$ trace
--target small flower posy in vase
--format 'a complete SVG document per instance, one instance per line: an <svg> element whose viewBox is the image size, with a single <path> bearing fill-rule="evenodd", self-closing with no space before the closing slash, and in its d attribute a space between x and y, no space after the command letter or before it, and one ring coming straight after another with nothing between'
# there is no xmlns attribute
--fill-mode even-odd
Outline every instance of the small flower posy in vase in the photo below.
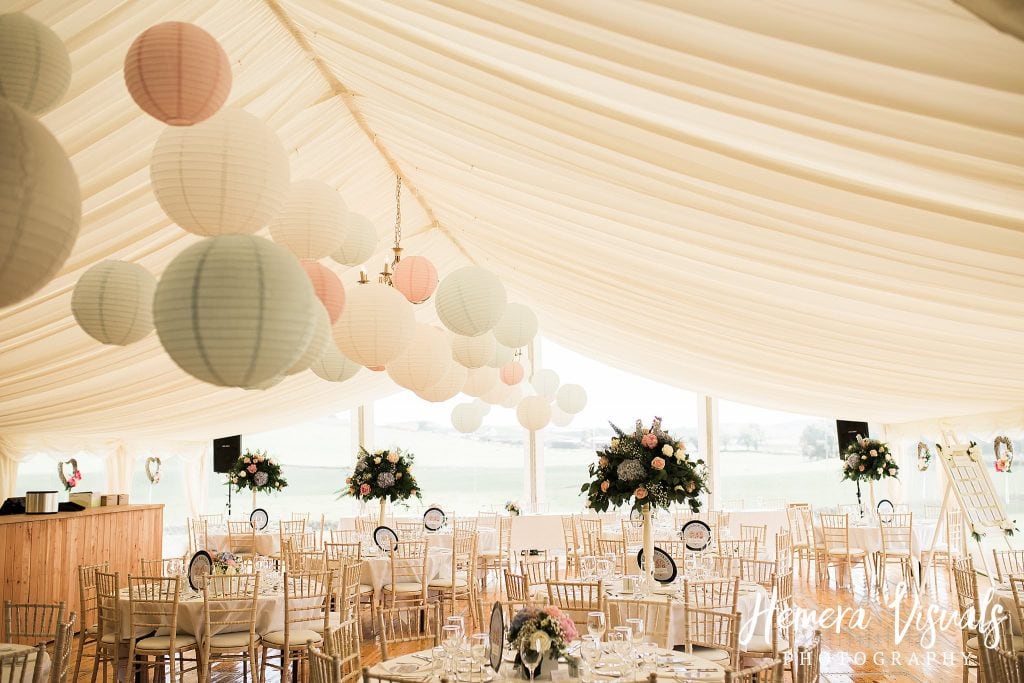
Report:
<svg viewBox="0 0 1024 683"><path fill-rule="evenodd" d="M267 493L277 493L287 486L287 481L283 478L280 464L268 455L266 451L258 450L252 451L246 450L233 464L227 474L229 484L235 487L236 492L246 489L250 489L252 493L252 509L256 508L256 492Z"/></svg>
<svg viewBox="0 0 1024 683"><path fill-rule="evenodd" d="M627 433L612 424L615 435L606 449L597 452L598 462L589 466L590 481L582 486L581 491L586 495L588 507L598 512L605 512L610 507L628 506L643 513L644 563L644 581L647 586L651 583L653 547L651 516L653 508L668 508L672 503L686 504L694 512L699 512L701 505L700 495L707 491L707 469L702 459L691 460L682 441L677 441L661 428L661 417L655 417L649 429L638 419L633 433Z"/></svg>
<svg viewBox="0 0 1024 683"><path fill-rule="evenodd" d="M380 500L380 511L379 524L383 525L385 521L386 504L389 500L393 502L404 501L413 496L422 499L416 480L411 471L414 455L397 448L371 452L361 447L352 475L345 479L345 488L340 491L340 497L351 496L364 502L374 499Z"/></svg>
<svg viewBox="0 0 1024 683"><path fill-rule="evenodd" d="M579 636L572 618L553 605L539 608L527 607L519 611L512 619L507 636L509 644L518 653L525 643L541 654L540 661L535 667L532 677L519 654L516 655L515 666L519 671L522 678L537 680L551 679L551 670L556 669L558 657L565 655L570 642L576 640Z"/></svg>
<svg viewBox="0 0 1024 683"><path fill-rule="evenodd" d="M521 514L521 510L519 504L515 501L510 500L505 503L504 509L512 516L518 516Z"/></svg>
<svg viewBox="0 0 1024 683"><path fill-rule="evenodd" d="M856 442L849 445L846 451L843 466L843 479L856 481L857 488L857 498L863 518L863 509L860 482L865 481L872 482L891 477L897 479L899 468L887 444L876 439L864 438L857 434Z"/></svg>

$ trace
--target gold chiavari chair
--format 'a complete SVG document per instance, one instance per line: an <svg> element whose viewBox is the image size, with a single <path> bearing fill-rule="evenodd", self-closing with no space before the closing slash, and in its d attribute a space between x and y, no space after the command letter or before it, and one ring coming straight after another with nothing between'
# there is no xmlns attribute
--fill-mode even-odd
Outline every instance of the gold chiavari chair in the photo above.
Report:
<svg viewBox="0 0 1024 683"><path fill-rule="evenodd" d="M331 529L329 534L330 542L333 543L352 543L359 544L360 540L358 531L354 529Z"/></svg>
<svg viewBox="0 0 1024 683"><path fill-rule="evenodd" d="M72 680L74 683L78 681L84 650L89 643L95 643L98 639L99 629L98 600L96 582L96 572L109 572L109 562L100 564L79 566L79 588L80 598L81 628L78 635L79 641L79 648Z"/></svg>
<svg viewBox="0 0 1024 683"><path fill-rule="evenodd" d="M340 677L336 683L355 683L361 675L362 668L361 651L361 631L358 619L352 618L330 629L325 638L325 651L339 661L339 667Z"/></svg>
<svg viewBox="0 0 1024 683"><path fill-rule="evenodd" d="M822 532L828 564L825 568L826 574L828 566L836 566L836 582L837 586L841 585L841 576L845 573L849 578L852 588L852 571L854 563L862 564L865 577L865 585L869 590L871 585L869 564L866 551L861 548L851 547L849 537L849 514L822 514L820 518Z"/></svg>
<svg viewBox="0 0 1024 683"><path fill-rule="evenodd" d="M481 528L491 528L497 530L499 526L500 514L496 512L488 512L482 511L477 513L477 531Z"/></svg>
<svg viewBox="0 0 1024 683"><path fill-rule="evenodd" d="M773 585L778 568L775 560L755 560L744 558L740 558L740 577L743 581L758 584L770 591Z"/></svg>
<svg viewBox="0 0 1024 683"><path fill-rule="evenodd" d="M661 539L655 541L655 546L668 554L680 569L686 567L686 558L688 551L685 541L678 539Z"/></svg>
<svg viewBox="0 0 1024 683"><path fill-rule="evenodd" d="M740 524L740 540L756 540L760 548L765 546L767 535L767 525L762 525Z"/></svg>
<svg viewBox="0 0 1024 683"><path fill-rule="evenodd" d="M717 560L718 570L721 576L739 576L741 559L757 559L759 545L757 539L745 539L741 540L718 540Z"/></svg>
<svg viewBox="0 0 1024 683"><path fill-rule="evenodd" d="M739 652L739 629L740 615L735 612L725 612L714 609L696 607L684 602L684 644L686 652L714 662L733 671L738 670Z"/></svg>
<svg viewBox="0 0 1024 683"><path fill-rule="evenodd" d="M796 683L818 683L820 678L821 636L820 630L815 630L810 642L797 647L796 663Z"/></svg>
<svg viewBox="0 0 1024 683"><path fill-rule="evenodd" d="M46 650L44 644L39 644L35 649L17 650L6 654L0 653L0 679L6 683L43 683L45 679L45 670Z"/></svg>
<svg viewBox="0 0 1024 683"><path fill-rule="evenodd" d="M15 603L6 600L4 603L2 641L33 646L41 642L47 643L55 640L59 625L64 621L66 605L63 601L58 603Z"/></svg>
<svg viewBox="0 0 1024 683"><path fill-rule="evenodd" d="M437 577L427 582L427 590L435 592L436 597L442 608L442 617L445 613L445 603L451 606L451 614L456 614L456 605L460 600L465 602L467 612L472 612L471 607L475 598L476 583L475 578L475 571L477 563L477 550L478 532L462 531L457 529L452 532L452 558L450 575Z"/></svg>
<svg viewBox="0 0 1024 683"><path fill-rule="evenodd" d="M625 541L621 539L609 538L597 538L597 545L598 555L615 555L617 564L615 570L619 573L626 573L626 563L627 547Z"/></svg>
<svg viewBox="0 0 1024 683"><path fill-rule="evenodd" d="M309 683L339 683L342 679L340 658L327 654L316 647L313 643L308 643L306 654L309 666Z"/></svg>
<svg viewBox="0 0 1024 683"><path fill-rule="evenodd" d="M248 520L237 521L233 520L227 520L228 549L237 557L242 558L252 558L256 553L256 531L252 523Z"/></svg>
<svg viewBox="0 0 1024 683"><path fill-rule="evenodd" d="M642 546L643 542L643 528L642 523L628 519L620 521L622 540L626 547L633 547Z"/></svg>
<svg viewBox="0 0 1024 683"><path fill-rule="evenodd" d="M291 663L297 661L300 665L308 653L309 642L319 646L323 641L322 633L327 631L328 624L327 603L331 594L332 571L322 571L294 574L284 573L284 629L261 634L261 681L265 681L267 667L280 671L282 683L290 681ZM272 664L270 650L277 650L280 664ZM319 632L308 626L313 623L323 624Z"/></svg>
<svg viewBox="0 0 1024 683"><path fill-rule="evenodd" d="M49 683L64 683L67 678L67 672L70 664L71 652L75 638L74 631L76 616L72 611L68 620L59 624L54 644L49 679Z"/></svg>
<svg viewBox="0 0 1024 683"><path fill-rule="evenodd" d="M985 680L991 683L1024 683L1024 653L1013 647L1015 637L1011 635L1010 622L1010 615L1004 614L989 624L991 632L980 640L982 663Z"/></svg>
<svg viewBox="0 0 1024 683"><path fill-rule="evenodd" d="M225 521L225 517L223 513L218 514L214 514L200 515L199 519L204 522L205 522L208 527L218 528L223 527Z"/></svg>
<svg viewBox="0 0 1024 683"><path fill-rule="evenodd" d="M327 570L327 560L324 551L320 550L294 550L287 553L285 557L285 570L291 573L310 572L317 572Z"/></svg>
<svg viewBox="0 0 1024 683"><path fill-rule="evenodd" d="M963 535L963 522L960 510L952 510L947 512L944 527L944 541L936 544L933 552L931 564L933 571L933 577L937 577L937 567L940 563L946 567L947 574L951 574L953 561L962 557Z"/></svg>
<svg viewBox="0 0 1024 683"><path fill-rule="evenodd" d="M750 667L742 669L738 671L727 671L726 678L726 683L773 683L783 680L783 664L782 660L776 659Z"/></svg>
<svg viewBox="0 0 1024 683"><path fill-rule="evenodd" d="M578 561L583 551L578 537L576 521L572 515L561 515L561 522L566 558L566 574L578 574Z"/></svg>
<svg viewBox="0 0 1024 683"><path fill-rule="evenodd" d="M686 603L694 607L734 611L736 608L739 585L739 577L728 578L691 580L684 578L682 593Z"/></svg>
<svg viewBox="0 0 1024 683"><path fill-rule="evenodd" d="M547 581L547 586L549 603L557 607L568 615L580 629L586 630L587 614L593 611L604 611L604 591L602 582L571 582Z"/></svg>
<svg viewBox="0 0 1024 683"><path fill-rule="evenodd" d="M396 521L396 528L399 538L406 540L417 540L425 535L425 527L421 521Z"/></svg>
<svg viewBox="0 0 1024 683"><path fill-rule="evenodd" d="M485 551L478 551L477 555L480 563L481 585L485 587L488 573L493 571L499 580L504 570L513 568L511 546L511 517L501 517L499 521L497 549Z"/></svg>
<svg viewBox="0 0 1024 683"><path fill-rule="evenodd" d="M535 599L546 597L546 582L550 580L557 581L563 578L560 565L561 559L557 556L548 559L534 560L520 560L520 572L528 578L531 594Z"/></svg>
<svg viewBox="0 0 1024 683"><path fill-rule="evenodd" d="M210 548L208 539L209 523L205 518L192 519L188 519L189 541L189 554L191 555L200 550L204 550Z"/></svg>
<svg viewBox="0 0 1024 683"><path fill-rule="evenodd" d="M99 628L93 664L94 672L99 670L102 663L102 681L107 682L107 669L108 663L112 664L115 678L120 670L123 652L127 651L128 639L123 636L123 626L121 620L119 573L96 571L97 612Z"/></svg>
<svg viewBox="0 0 1024 683"><path fill-rule="evenodd" d="M258 574L239 574L235 575L213 575L208 577L202 590L204 603L203 617L205 626L201 645L203 673L200 679L209 680L212 673L211 667L213 660L240 661L242 665L242 681L248 669L254 683L259 669L257 653L261 637L256 632L256 620L260 582Z"/></svg>
<svg viewBox="0 0 1024 683"><path fill-rule="evenodd" d="M763 631L755 631L742 649L742 655L752 658L763 658L767 657L789 663L791 677L795 680L795 664L792 656L795 639L795 625L791 615L794 608L793 593L793 573L791 569L774 577L772 588L774 601L771 606L770 625L767 637Z"/></svg>
<svg viewBox="0 0 1024 683"><path fill-rule="evenodd" d="M602 527L601 520L597 519L578 517L577 522L579 526L580 537L584 555L595 555L599 553L597 540L601 538L602 534Z"/></svg>
<svg viewBox="0 0 1024 683"><path fill-rule="evenodd" d="M1003 582L1013 575L1024 574L1024 550L1011 550L1001 551L993 549L993 554L995 562L997 582Z"/></svg>
<svg viewBox="0 0 1024 683"><path fill-rule="evenodd" d="M969 557L962 560L956 560L953 564L953 578L957 593L958 607L960 615L973 615L975 625L980 622L981 614L977 579L972 561ZM977 632L966 619L961 619L961 633L964 657L963 666L963 682L967 682L970 669L975 669L980 680L979 660L980 654L978 636Z"/></svg>
<svg viewBox="0 0 1024 683"><path fill-rule="evenodd" d="M504 571L506 601L520 603L528 603L532 602L531 591L532 586L527 576L520 574L515 574L508 570Z"/></svg>
<svg viewBox="0 0 1024 683"><path fill-rule="evenodd" d="M141 575L150 577L173 576L184 575L187 564L187 560L183 557L172 557L153 560L141 560Z"/></svg>
<svg viewBox="0 0 1024 683"><path fill-rule="evenodd" d="M391 608L400 602L426 604L428 594L426 573L427 561L427 541L419 541L399 541L389 554L391 579L389 583L385 584L382 590L385 601Z"/></svg>
<svg viewBox="0 0 1024 683"><path fill-rule="evenodd" d="M397 644L432 639L434 647L438 645L441 620L440 605L414 604L416 605L403 605L380 610L378 614L378 642L383 662L390 659L389 649Z"/></svg>
<svg viewBox="0 0 1024 683"><path fill-rule="evenodd" d="M289 517L289 521L300 521L304 523L304 525L309 525L311 516L311 512L291 512Z"/></svg>
<svg viewBox="0 0 1024 683"><path fill-rule="evenodd" d="M792 538L788 529L780 529L775 536L775 561L778 571L787 571L793 567L793 559Z"/></svg>
<svg viewBox="0 0 1024 683"><path fill-rule="evenodd" d="M907 586L912 586L916 590L918 586L916 564L912 555L913 531L913 513L898 513L888 516L888 522L880 520L879 525L881 540L881 550L877 559L877 575L876 582L884 592L887 588L886 569L891 562L899 565L901 572L901 578Z"/></svg>
<svg viewBox="0 0 1024 683"><path fill-rule="evenodd" d="M660 599L654 599L642 600L609 598L606 602L606 606L609 631L617 626L627 626L627 619L639 618L643 620L645 636L659 648L671 648L672 644L668 643L668 632L672 601L671 596Z"/></svg>
<svg viewBox="0 0 1024 683"><path fill-rule="evenodd" d="M478 517L456 517L453 522L453 529L462 531L475 532L478 530Z"/></svg>
<svg viewBox="0 0 1024 683"><path fill-rule="evenodd" d="M362 544L358 542L329 542L324 544L324 554L328 563L337 561L348 560L362 560Z"/></svg>
<svg viewBox="0 0 1024 683"><path fill-rule="evenodd" d="M163 670L163 658L167 660L170 681L185 680L185 674L190 671L199 671L201 656L198 642L194 636L177 632L181 577L142 577L128 576L130 616L129 631L131 635L129 642L127 679L131 679L150 669L155 673ZM167 635L138 635L155 633L159 629ZM193 658L187 659L183 656L187 653L193 653ZM185 662L192 662L195 666L187 668Z"/></svg>
<svg viewBox="0 0 1024 683"><path fill-rule="evenodd" d="M809 575L813 541L813 530L807 527L802 511L805 507L809 511L811 506L801 503L791 503L786 505L786 511L791 547L791 559L798 571L804 566L804 576Z"/></svg>

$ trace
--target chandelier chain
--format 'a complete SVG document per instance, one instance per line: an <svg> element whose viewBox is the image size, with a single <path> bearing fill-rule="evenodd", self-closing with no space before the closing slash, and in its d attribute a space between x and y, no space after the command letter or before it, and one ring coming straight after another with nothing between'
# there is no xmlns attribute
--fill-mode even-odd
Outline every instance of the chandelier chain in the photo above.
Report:
<svg viewBox="0 0 1024 683"><path fill-rule="evenodd" d="M395 216L394 239L394 247L400 247L401 236L401 194L402 180L400 175L396 175L396 180L395 201L396 205Z"/></svg>

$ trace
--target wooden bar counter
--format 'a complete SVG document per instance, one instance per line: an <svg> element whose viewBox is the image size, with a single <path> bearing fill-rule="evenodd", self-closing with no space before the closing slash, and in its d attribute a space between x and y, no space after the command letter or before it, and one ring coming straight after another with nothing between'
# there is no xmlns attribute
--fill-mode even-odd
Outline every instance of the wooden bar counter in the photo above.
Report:
<svg viewBox="0 0 1024 683"><path fill-rule="evenodd" d="M162 505L130 505L89 508L78 512L65 512L43 515L18 515L0 516L0 605L6 600L31 603L66 602L68 610L80 615L78 565L109 562L111 572L119 572L124 586L128 573L139 574L140 560L160 558L162 553L163 509Z"/></svg>

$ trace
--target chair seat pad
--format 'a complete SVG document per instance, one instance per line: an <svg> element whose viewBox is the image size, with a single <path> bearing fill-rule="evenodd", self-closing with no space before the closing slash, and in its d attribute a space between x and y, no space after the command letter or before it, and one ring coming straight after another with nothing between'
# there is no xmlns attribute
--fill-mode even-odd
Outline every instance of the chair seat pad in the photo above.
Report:
<svg viewBox="0 0 1024 683"><path fill-rule="evenodd" d="M209 645L213 648L243 648L248 646L250 633L247 631L242 632L228 633L219 633L212 636L208 639ZM253 639L254 643L258 644L260 639L259 635L254 634Z"/></svg>
<svg viewBox="0 0 1024 683"><path fill-rule="evenodd" d="M358 594L369 593L373 593L375 589L373 585L367 584L360 584L358 587Z"/></svg>
<svg viewBox="0 0 1024 683"><path fill-rule="evenodd" d="M703 646L694 646L691 653L695 656L710 660L716 662L729 661L730 655L727 651L720 649L701 647Z"/></svg>
<svg viewBox="0 0 1024 683"><path fill-rule="evenodd" d="M847 547L834 547L829 550L829 554L834 556L837 555L841 555L860 556L865 554L864 549L853 547L845 548Z"/></svg>
<svg viewBox="0 0 1024 683"><path fill-rule="evenodd" d="M151 636L137 641L136 646L136 651L142 652L149 651L167 651L171 646L171 636ZM190 635L178 633L174 640L174 647L177 650L197 645L196 637Z"/></svg>
<svg viewBox="0 0 1024 683"><path fill-rule="evenodd" d="M113 644L120 641L116 634L109 633L104 635L99 641L105 644Z"/></svg>
<svg viewBox="0 0 1024 683"><path fill-rule="evenodd" d="M314 630L300 629L291 631L289 646L291 648L296 648L305 647L308 641L312 641L315 644L322 642L322 635ZM264 644L276 647L283 647L286 643L284 630L265 633L261 638Z"/></svg>
<svg viewBox="0 0 1024 683"><path fill-rule="evenodd" d="M750 640L742 649L744 652L757 654L766 653L770 654L772 651L772 644L770 638L766 638L762 632L753 636ZM784 652L790 650L788 640L782 638L777 642L778 652Z"/></svg>
<svg viewBox="0 0 1024 683"><path fill-rule="evenodd" d="M428 587L435 588L452 588L452 578L440 578L431 581L428 583ZM456 588L464 588L468 587L468 582L463 578L456 577L454 584Z"/></svg>
<svg viewBox="0 0 1024 683"><path fill-rule="evenodd" d="M890 549L884 552L884 554L887 558L897 558L904 559L910 557L910 553L909 549Z"/></svg>
<svg viewBox="0 0 1024 683"><path fill-rule="evenodd" d="M399 582L392 585L386 585L382 588L385 592L406 593L415 593L423 591L423 585L418 582Z"/></svg>

